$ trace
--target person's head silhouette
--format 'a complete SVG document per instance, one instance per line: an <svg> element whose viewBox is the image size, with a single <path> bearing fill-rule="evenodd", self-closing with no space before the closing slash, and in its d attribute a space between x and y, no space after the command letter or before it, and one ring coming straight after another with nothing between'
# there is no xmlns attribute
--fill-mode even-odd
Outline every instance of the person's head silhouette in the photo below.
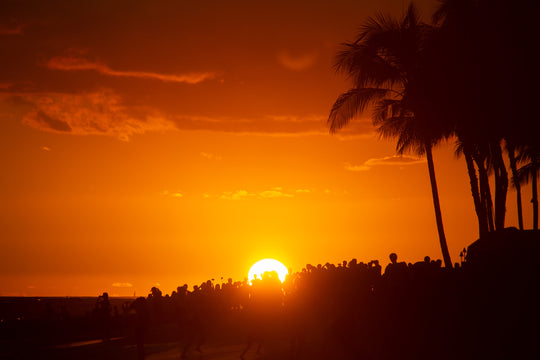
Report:
<svg viewBox="0 0 540 360"><path fill-rule="evenodd" d="M392 264L396 264L397 260L397 254L395 253L391 253L389 256L390 260Z"/></svg>

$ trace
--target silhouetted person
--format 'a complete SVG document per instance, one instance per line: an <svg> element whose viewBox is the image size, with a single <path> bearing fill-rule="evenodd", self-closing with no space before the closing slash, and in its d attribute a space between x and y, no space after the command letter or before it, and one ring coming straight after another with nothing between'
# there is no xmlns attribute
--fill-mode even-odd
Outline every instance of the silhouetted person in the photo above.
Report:
<svg viewBox="0 0 540 360"><path fill-rule="evenodd" d="M152 315L152 321L158 324L161 324L163 320L163 312L164 298L161 290L155 286L151 288L151 292L148 296L147 299Z"/></svg>
<svg viewBox="0 0 540 360"><path fill-rule="evenodd" d="M397 258L398 258L396 253L391 253L389 256L391 263L387 265L386 269L385 270L384 276L390 279L401 280L406 274L407 269L407 265L403 262L397 262Z"/></svg>
<svg viewBox="0 0 540 360"><path fill-rule="evenodd" d="M98 320L101 332L102 339L105 343L110 340L111 311L111 307L107 291L97 298L98 299L96 303L96 313Z"/></svg>
<svg viewBox="0 0 540 360"><path fill-rule="evenodd" d="M388 264L385 270L385 274L389 273L389 271L391 272L394 267L395 269L395 267L397 263L397 254L395 253L391 253L389 256L389 258L391 262L392 263Z"/></svg>
<svg viewBox="0 0 540 360"><path fill-rule="evenodd" d="M211 300L211 295L213 288L211 281L209 280L199 286L195 285L193 292L188 295L186 325L189 332L187 335L187 341L181 353L181 358L185 358L188 352L192 347L197 352L202 353L201 347L206 340L212 315Z"/></svg>
<svg viewBox="0 0 540 360"><path fill-rule="evenodd" d="M431 271L433 267L433 265L429 256L425 256L423 261L421 261L414 263L411 267L415 274L423 278L427 277Z"/></svg>
<svg viewBox="0 0 540 360"><path fill-rule="evenodd" d="M146 299L143 297L139 297L132 303L130 307L135 311L135 337L137 349L137 359L142 360L145 358L144 343L145 334L147 330L148 326L149 317L149 313Z"/></svg>

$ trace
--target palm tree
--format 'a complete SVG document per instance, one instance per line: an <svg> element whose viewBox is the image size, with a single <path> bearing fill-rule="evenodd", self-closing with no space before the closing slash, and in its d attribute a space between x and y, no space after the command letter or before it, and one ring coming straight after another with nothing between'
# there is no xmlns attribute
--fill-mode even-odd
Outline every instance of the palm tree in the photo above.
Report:
<svg viewBox="0 0 540 360"><path fill-rule="evenodd" d="M506 150L508 155L512 176L511 178L513 187L516 189L516 198L518 221L518 225L520 230L524 230L523 219L522 207L521 188L521 184L518 177L517 163L516 154L516 147L513 142L506 140Z"/></svg>
<svg viewBox="0 0 540 360"><path fill-rule="evenodd" d="M464 155L475 210L478 220L480 238L495 229L492 200L489 179L489 173L493 170L491 153L486 131L490 122L484 117L485 109L484 99L477 86L478 81L472 68L477 65L479 57L474 29L477 18L475 3L468 0L441 0L440 7L433 17L433 23L438 27L426 49L427 55L429 89L426 93L429 102L435 110L437 120L450 130L456 139L456 156Z"/></svg>
<svg viewBox="0 0 540 360"><path fill-rule="evenodd" d="M441 128L440 124L432 121L432 112L425 96L422 52L426 39L434 29L420 21L415 8L412 3L401 21L380 14L373 18L369 18L362 28L356 41L344 44L345 49L338 54L335 67L337 71L345 73L353 80L354 87L338 97L331 110L328 121L331 133L335 133L371 105L374 113L373 121L380 136L384 138L397 138L396 151L400 154L411 151L419 155L426 155L440 245L446 268L451 268L452 264L448 249L444 231L432 153L433 146L450 133Z"/></svg>
<svg viewBox="0 0 540 360"><path fill-rule="evenodd" d="M440 0L441 4L433 19L440 24L441 33L444 33L445 61L447 77L446 86L451 89L445 99L453 105L451 109L458 125L457 137L463 137L480 152L475 161L485 189L480 191L485 195L484 207L489 208L491 194L487 190L488 183L486 171L490 171L494 178L494 227L490 227L490 231L503 229L505 224L506 202L509 179L503 156L503 143L505 143L513 179L517 171L514 153L519 148L521 133L534 131L529 119L536 118L536 111L534 107L533 74L538 72L537 66L531 58L530 53L535 42L535 3L531 0L526 0L513 3L503 0ZM516 189L519 228L523 230L523 225L520 204L521 200L519 183L512 181ZM493 213L488 210L488 217L493 217Z"/></svg>
<svg viewBox="0 0 540 360"><path fill-rule="evenodd" d="M523 168L520 177L515 153L532 144L538 144L537 135L538 121L535 88L539 70L536 59L531 55L537 42L537 2L532 0L512 2L505 0L440 0L440 6L434 17L435 22L441 22L441 33L445 33L443 47L447 50L442 58L446 66L446 88L450 88L446 98L452 106L448 107L454 118L462 124L458 137L467 134L472 146L477 146L480 151L477 164L479 173L484 170L490 170L495 177L495 226L497 230L504 227L508 174L502 157L503 151L501 144L505 142L511 173L511 180L516 190L519 229L523 229L520 182L527 178L535 181L533 160L528 167ZM480 177L485 185L489 185L485 172ZM491 195L484 189L486 205ZM537 195L533 200L533 211L537 199ZM533 136L524 142L523 137ZM487 216L494 216L489 211Z"/></svg>
<svg viewBox="0 0 540 360"><path fill-rule="evenodd" d="M493 218L488 216L488 209L490 209L487 205L489 203L484 195L483 187L485 186L485 181L481 179L480 182L476 173L476 169L474 165L478 150L474 146L474 144L468 141L463 141L463 137L458 137L457 141L456 156L463 154L466 162L470 183L471 191L473 198L474 205L478 220L479 228L479 235L481 238L487 235L490 225L489 220ZM480 168L478 173L481 173Z"/></svg>
<svg viewBox="0 0 540 360"><path fill-rule="evenodd" d="M525 148L518 157L521 161L528 161L525 165L518 169L517 174L518 181L522 183L527 183L530 179L532 188L532 197L531 201L533 208L533 229L538 230L539 213L538 202L538 178L540 171L540 148L537 144Z"/></svg>

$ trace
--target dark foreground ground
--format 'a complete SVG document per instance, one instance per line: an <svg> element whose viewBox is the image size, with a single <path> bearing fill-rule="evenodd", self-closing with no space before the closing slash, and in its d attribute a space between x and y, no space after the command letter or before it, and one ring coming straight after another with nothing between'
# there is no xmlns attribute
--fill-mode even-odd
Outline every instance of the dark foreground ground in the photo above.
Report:
<svg viewBox="0 0 540 360"><path fill-rule="evenodd" d="M100 343L89 345L75 347L70 349L56 350L38 354L35 354L35 358L62 359L80 359L84 360L89 359L137 359L137 350L135 345L124 339L120 339L108 344ZM193 352L187 355L185 359L212 360L238 360L246 345L245 343L232 344L218 343L204 345L201 352ZM171 343L154 343L146 345L146 360L165 360L180 359L182 348L178 343L173 342ZM244 359L248 360L265 359L291 359L290 355L284 347L284 344L272 344L259 354L256 353L256 349L250 351L245 355Z"/></svg>
<svg viewBox="0 0 540 360"><path fill-rule="evenodd" d="M83 331L76 328L71 333L61 334L62 330L56 327L40 328L39 333L30 335L27 329L2 338L2 347L0 351L0 359L82 359L109 359L122 360L139 359L136 341L135 332L132 328L120 328L115 326L108 341L103 341L99 336L99 332L89 330ZM219 329L214 329L206 335L199 352L196 348L198 338L193 342L189 344L190 336L184 332L180 331L177 325L171 323L160 325L154 324L147 330L144 345L145 360L153 360L180 359L182 353L187 349L185 359L199 359L218 360L239 359L246 348L251 337L244 328L232 323L226 325L221 324ZM260 351L258 347L261 342L257 339L244 355L244 359L289 359L296 358L293 349L291 339L287 334L277 332L264 337ZM311 346L306 346L304 355L317 355L310 350Z"/></svg>

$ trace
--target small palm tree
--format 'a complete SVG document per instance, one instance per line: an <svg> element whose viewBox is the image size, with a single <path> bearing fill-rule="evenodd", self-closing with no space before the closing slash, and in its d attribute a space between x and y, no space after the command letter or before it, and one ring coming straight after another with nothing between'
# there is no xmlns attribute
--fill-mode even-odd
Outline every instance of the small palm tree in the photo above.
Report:
<svg viewBox="0 0 540 360"><path fill-rule="evenodd" d="M517 178L519 182L524 183L531 181L532 191L532 197L531 201L533 208L533 229L538 230L539 213L538 200L538 177L540 173L540 149L537 144L536 146L528 146L522 151L518 157L522 161L526 161L526 164L521 167L517 172Z"/></svg>
<svg viewBox="0 0 540 360"><path fill-rule="evenodd" d="M335 133L371 105L374 113L373 121L380 136L384 138L397 138L396 151L400 154L411 151L419 155L426 155L427 160L439 239L445 266L451 268L452 264L446 241L443 225L432 153L433 146L451 133L432 120L430 108L425 96L423 65L422 52L425 41L434 29L420 21L415 8L412 3L401 21L380 14L374 18L368 19L355 42L343 44L346 48L337 55L336 70L347 74L353 81L354 87L338 97L331 110L328 121L331 133Z"/></svg>

